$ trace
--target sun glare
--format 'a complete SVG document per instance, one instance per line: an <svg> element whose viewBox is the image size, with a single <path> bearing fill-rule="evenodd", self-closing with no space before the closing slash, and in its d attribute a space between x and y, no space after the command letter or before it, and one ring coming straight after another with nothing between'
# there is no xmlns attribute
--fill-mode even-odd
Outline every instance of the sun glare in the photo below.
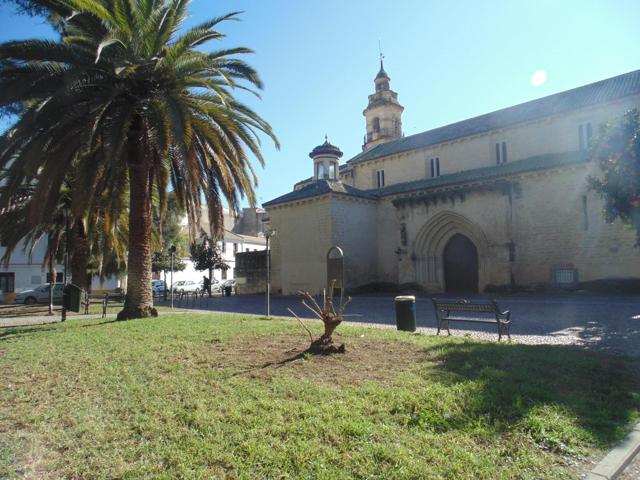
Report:
<svg viewBox="0 0 640 480"><path fill-rule="evenodd" d="M533 87L538 87L545 83L547 79L547 72L544 70L536 70L531 77L530 82Z"/></svg>

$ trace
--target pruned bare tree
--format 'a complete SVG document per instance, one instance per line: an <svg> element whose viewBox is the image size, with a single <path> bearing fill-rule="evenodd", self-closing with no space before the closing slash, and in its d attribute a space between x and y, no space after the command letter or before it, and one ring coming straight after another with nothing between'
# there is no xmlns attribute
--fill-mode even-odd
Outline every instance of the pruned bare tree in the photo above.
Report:
<svg viewBox="0 0 640 480"><path fill-rule="evenodd" d="M297 291L303 297L302 304L324 323L324 332L322 336L314 340L312 335L296 314L290 308L289 310L300 322L310 335L311 341L311 345L307 351L311 353L322 354L341 353L345 353L345 344L338 345L334 344L332 335L343 319L345 308L352 301L350 296L338 306L337 311L333 301L335 280L331 283L322 308L311 294L305 291Z"/></svg>

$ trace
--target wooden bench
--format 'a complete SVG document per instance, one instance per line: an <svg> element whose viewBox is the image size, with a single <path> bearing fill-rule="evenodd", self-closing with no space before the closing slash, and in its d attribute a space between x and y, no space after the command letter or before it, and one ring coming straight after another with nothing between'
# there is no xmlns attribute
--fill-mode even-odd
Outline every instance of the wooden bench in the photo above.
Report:
<svg viewBox="0 0 640 480"><path fill-rule="evenodd" d="M474 302L463 299L459 300L439 299L432 298L436 316L437 324L437 334L439 335L441 329L446 328L450 336L449 322L488 323L493 324L497 324L498 328L499 342L505 333L510 341L511 312L507 311L502 312L495 301L496 300Z"/></svg>

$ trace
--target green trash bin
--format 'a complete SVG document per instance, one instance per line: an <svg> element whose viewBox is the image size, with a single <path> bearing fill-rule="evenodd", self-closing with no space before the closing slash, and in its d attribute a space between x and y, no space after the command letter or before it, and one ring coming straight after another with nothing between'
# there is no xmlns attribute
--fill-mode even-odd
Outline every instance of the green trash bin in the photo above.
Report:
<svg viewBox="0 0 640 480"><path fill-rule="evenodd" d="M63 307L67 310L75 311L76 312L80 312L81 302L83 295L83 290L79 287L73 284L68 284L64 287L63 296Z"/></svg>
<svg viewBox="0 0 640 480"><path fill-rule="evenodd" d="M416 317L415 296L398 296L394 298L395 303L396 319L397 329L401 331L416 332Z"/></svg>

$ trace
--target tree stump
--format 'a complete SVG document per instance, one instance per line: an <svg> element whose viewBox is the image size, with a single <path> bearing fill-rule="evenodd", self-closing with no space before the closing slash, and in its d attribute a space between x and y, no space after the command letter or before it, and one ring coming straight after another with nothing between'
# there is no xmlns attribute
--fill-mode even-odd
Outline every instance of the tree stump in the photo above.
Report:
<svg viewBox="0 0 640 480"><path fill-rule="evenodd" d="M311 343L307 351L308 353L326 355L337 353L345 353L346 349L344 344L338 345L334 343L332 335L336 329L342 322L345 308L352 301L350 296L338 307L337 312L334 306L333 299L334 287L335 281L332 281L322 309L310 292L302 291L297 292L303 297L302 304L311 311L324 323L324 332L322 336L314 340L312 334L295 313L290 308L289 310L300 322L310 335Z"/></svg>

